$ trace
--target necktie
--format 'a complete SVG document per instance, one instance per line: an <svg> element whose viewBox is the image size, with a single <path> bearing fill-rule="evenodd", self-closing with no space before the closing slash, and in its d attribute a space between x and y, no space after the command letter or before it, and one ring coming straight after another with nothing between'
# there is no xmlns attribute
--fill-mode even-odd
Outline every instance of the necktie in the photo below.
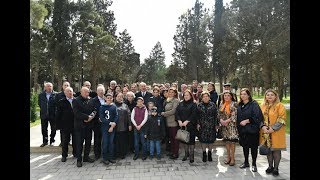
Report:
<svg viewBox="0 0 320 180"><path fill-rule="evenodd" d="M68 99L69 103L70 102L72 108L72 99Z"/></svg>

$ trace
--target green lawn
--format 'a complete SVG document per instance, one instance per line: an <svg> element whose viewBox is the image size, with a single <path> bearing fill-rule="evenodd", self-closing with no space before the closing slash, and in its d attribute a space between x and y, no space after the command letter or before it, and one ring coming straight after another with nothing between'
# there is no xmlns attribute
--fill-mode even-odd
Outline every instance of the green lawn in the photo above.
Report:
<svg viewBox="0 0 320 180"><path fill-rule="evenodd" d="M35 122L30 122L30 128L35 126L41 124L41 122L39 117L38 116Z"/></svg>
<svg viewBox="0 0 320 180"><path fill-rule="evenodd" d="M286 133L289 134L290 134L290 110L286 110Z"/></svg>

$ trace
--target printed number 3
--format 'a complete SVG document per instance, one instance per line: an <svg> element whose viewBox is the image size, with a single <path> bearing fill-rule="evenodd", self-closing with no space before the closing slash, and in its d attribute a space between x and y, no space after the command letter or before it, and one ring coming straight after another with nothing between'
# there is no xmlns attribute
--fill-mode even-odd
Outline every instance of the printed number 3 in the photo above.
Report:
<svg viewBox="0 0 320 180"><path fill-rule="evenodd" d="M105 112L106 116L105 117L108 121L110 117L109 112L107 109Z"/></svg>

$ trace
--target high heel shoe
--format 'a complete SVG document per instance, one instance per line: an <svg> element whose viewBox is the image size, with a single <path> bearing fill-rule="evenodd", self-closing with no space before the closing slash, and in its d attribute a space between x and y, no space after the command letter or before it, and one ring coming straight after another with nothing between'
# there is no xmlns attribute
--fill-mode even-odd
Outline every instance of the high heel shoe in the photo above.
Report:
<svg viewBox="0 0 320 180"><path fill-rule="evenodd" d="M235 164L235 160L229 162L229 166L234 166Z"/></svg>
<svg viewBox="0 0 320 180"><path fill-rule="evenodd" d="M229 164L231 160L232 159L227 159L229 160L225 159L224 162L224 164Z"/></svg>

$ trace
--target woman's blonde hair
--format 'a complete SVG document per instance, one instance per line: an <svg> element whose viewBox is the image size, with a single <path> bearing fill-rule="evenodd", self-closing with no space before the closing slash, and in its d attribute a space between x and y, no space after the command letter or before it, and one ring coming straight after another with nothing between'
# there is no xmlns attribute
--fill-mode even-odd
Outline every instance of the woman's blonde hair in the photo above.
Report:
<svg viewBox="0 0 320 180"><path fill-rule="evenodd" d="M274 105L280 102L279 96L277 92L276 91L272 89L267 89L269 90L266 90L264 97L264 99L262 103L262 105L268 105L269 104L266 98L267 93L271 92L275 94L276 98L275 102L273 103Z"/></svg>

